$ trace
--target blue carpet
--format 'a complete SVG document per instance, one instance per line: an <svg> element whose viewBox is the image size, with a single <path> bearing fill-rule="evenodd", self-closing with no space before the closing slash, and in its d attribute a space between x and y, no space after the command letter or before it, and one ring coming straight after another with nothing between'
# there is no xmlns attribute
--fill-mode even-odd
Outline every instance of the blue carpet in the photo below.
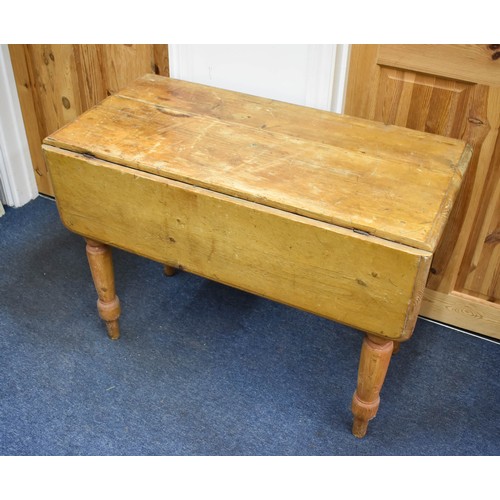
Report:
<svg viewBox="0 0 500 500"><path fill-rule="evenodd" d="M159 264L115 249L114 256L117 289L122 305L121 340L109 341L96 311L96 297L85 255L83 240L61 226L54 202L40 197L19 209L7 208L0 225L0 455L500 455L500 346L420 319L413 336L393 359L385 383L379 415L370 423L368 435L362 441L352 437L350 403L355 386L362 333L321 318L183 272L166 279Z"/></svg>

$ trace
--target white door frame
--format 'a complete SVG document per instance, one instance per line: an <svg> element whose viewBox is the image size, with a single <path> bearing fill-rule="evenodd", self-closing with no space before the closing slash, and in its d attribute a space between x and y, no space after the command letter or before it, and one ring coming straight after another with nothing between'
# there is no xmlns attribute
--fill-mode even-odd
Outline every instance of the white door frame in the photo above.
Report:
<svg viewBox="0 0 500 500"><path fill-rule="evenodd" d="M8 48L7 44L0 44L0 181L2 188L2 203L15 207L20 207L38 196L38 192L23 120Z"/></svg>
<svg viewBox="0 0 500 500"><path fill-rule="evenodd" d="M307 61L305 93L302 97L302 104L310 107L342 113L343 109L350 44L317 44L315 45L307 45ZM205 81L200 81L200 77L203 73L203 68L200 68L200 60L196 56L198 45L182 44L168 44L169 53L170 77L202 83L209 83ZM213 51L220 50L215 45ZM205 64L211 64L208 60Z"/></svg>

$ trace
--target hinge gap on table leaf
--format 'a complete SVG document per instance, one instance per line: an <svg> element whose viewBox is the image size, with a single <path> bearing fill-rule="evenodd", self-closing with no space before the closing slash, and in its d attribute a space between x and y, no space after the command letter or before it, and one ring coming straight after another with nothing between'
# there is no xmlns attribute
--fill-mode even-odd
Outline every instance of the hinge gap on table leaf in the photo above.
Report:
<svg viewBox="0 0 500 500"><path fill-rule="evenodd" d="M356 233L368 236L372 236L371 235L369 232L362 230L354 228L352 230Z"/></svg>

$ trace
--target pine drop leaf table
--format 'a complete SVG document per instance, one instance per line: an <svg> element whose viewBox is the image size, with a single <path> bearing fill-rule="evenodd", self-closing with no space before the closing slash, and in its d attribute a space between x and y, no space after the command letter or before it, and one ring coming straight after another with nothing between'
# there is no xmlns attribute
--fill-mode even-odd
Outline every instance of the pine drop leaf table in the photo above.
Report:
<svg viewBox="0 0 500 500"><path fill-rule="evenodd" d="M364 332L356 389L352 401L354 436L363 437L379 406L379 395L392 354L413 332L432 257L445 228L471 156L471 147L459 140L154 75L145 75L46 138L42 146L54 188L58 210L65 227L87 239L87 254L98 297L97 308L111 339L119 338L120 305L115 289L110 247L116 247L164 263L166 275L181 269L348 325Z"/></svg>

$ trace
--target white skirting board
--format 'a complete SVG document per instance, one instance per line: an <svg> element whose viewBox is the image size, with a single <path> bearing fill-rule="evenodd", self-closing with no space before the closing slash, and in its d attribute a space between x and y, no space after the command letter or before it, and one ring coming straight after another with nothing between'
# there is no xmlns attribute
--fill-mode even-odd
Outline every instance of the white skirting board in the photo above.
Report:
<svg viewBox="0 0 500 500"><path fill-rule="evenodd" d="M0 166L1 202L14 207L20 207L38 196L38 192L34 174L27 140L8 48L6 44L0 44Z"/></svg>

